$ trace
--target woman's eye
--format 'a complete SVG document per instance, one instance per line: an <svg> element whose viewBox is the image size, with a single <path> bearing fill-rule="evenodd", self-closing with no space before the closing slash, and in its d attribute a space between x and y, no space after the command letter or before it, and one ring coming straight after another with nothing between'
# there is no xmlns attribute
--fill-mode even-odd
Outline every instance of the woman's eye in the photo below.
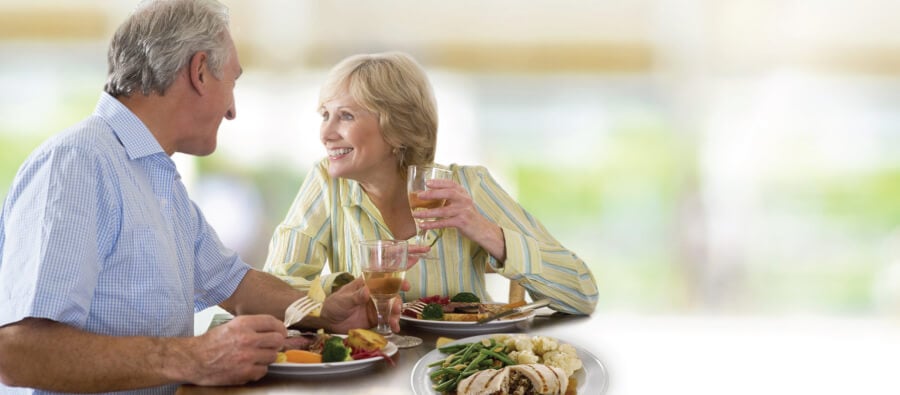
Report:
<svg viewBox="0 0 900 395"><path fill-rule="evenodd" d="M326 112L321 112L320 114L322 118L323 121L327 121L329 117L329 114Z"/></svg>
<svg viewBox="0 0 900 395"><path fill-rule="evenodd" d="M354 119L352 114L344 112L344 113L341 114L341 119L346 120L352 120Z"/></svg>

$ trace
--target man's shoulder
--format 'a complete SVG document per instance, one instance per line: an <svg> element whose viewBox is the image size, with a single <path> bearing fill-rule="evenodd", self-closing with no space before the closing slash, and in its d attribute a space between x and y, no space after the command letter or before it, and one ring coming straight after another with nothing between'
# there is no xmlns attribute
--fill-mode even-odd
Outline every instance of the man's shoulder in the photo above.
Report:
<svg viewBox="0 0 900 395"><path fill-rule="evenodd" d="M50 138L41 145L38 150L44 152L62 149L72 149L93 152L105 152L117 146L121 147L111 127L101 118L97 116L91 116L78 123L58 133Z"/></svg>

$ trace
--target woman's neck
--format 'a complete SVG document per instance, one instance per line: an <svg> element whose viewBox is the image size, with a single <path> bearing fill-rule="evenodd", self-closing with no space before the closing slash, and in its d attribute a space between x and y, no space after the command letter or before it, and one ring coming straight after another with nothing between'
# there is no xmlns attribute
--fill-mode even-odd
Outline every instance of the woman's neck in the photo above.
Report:
<svg viewBox="0 0 900 395"><path fill-rule="evenodd" d="M390 176L381 178L375 182L360 182L361 186L381 214L382 218L396 239L407 239L415 234L415 224L410 211L408 199L406 181L402 174L393 172Z"/></svg>

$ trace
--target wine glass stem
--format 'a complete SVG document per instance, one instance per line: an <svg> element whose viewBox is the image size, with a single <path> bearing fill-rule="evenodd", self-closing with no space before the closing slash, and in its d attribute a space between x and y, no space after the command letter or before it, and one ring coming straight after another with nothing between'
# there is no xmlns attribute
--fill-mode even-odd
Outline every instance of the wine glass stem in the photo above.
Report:
<svg viewBox="0 0 900 395"><path fill-rule="evenodd" d="M390 317L393 304L392 302L396 295L373 295L372 298L375 304L378 323L375 331L384 336L391 336L393 333L385 317Z"/></svg>
<svg viewBox="0 0 900 395"><path fill-rule="evenodd" d="M420 246L424 246L426 243L426 232L425 230L421 228L420 224L417 223L416 245Z"/></svg>

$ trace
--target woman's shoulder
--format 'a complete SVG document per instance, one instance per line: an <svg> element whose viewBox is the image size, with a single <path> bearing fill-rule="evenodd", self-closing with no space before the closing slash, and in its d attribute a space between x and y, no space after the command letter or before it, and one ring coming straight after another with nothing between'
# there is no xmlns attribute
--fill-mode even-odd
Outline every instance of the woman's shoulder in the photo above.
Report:
<svg viewBox="0 0 900 395"><path fill-rule="evenodd" d="M490 172L485 166L479 165L465 165L453 163L448 166L458 180L471 180L489 178L491 177Z"/></svg>

